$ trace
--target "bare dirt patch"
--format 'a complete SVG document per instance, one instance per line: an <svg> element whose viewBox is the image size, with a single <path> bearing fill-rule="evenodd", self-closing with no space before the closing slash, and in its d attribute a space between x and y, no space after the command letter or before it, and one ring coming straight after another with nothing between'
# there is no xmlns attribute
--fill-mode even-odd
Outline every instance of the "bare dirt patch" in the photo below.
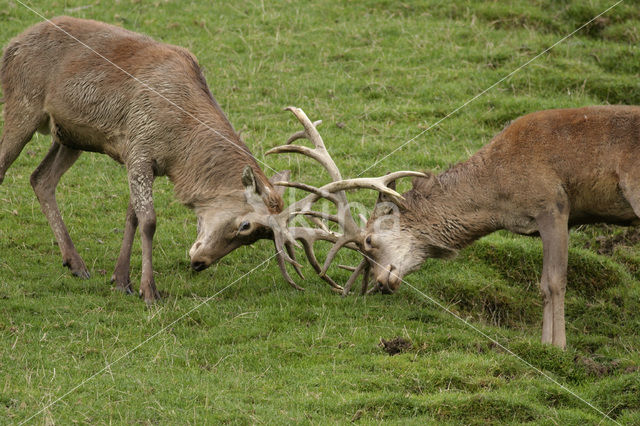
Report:
<svg viewBox="0 0 640 426"><path fill-rule="evenodd" d="M380 343L379 345L385 352L391 356L406 352L412 349L413 345L411 341L401 337L396 337L390 340L380 339Z"/></svg>
<svg viewBox="0 0 640 426"><path fill-rule="evenodd" d="M618 246L626 247L630 247L640 243L640 227L635 227L625 228L622 232L614 233L617 228L607 225L603 225L598 227L601 232L608 235L600 235L595 238L595 243L587 243L587 248L596 250L597 253L603 255L612 255Z"/></svg>
<svg viewBox="0 0 640 426"><path fill-rule="evenodd" d="M623 366L619 360L599 361L593 357L578 355L573 359L576 365L583 367L590 376L600 377L621 372L628 374L634 373L640 371L640 366L632 365Z"/></svg>
<svg viewBox="0 0 640 426"><path fill-rule="evenodd" d="M604 375L608 375L615 367L614 365L608 365L604 363L599 362L590 357L578 355L575 359L576 364L583 366L588 374L593 376L600 377Z"/></svg>

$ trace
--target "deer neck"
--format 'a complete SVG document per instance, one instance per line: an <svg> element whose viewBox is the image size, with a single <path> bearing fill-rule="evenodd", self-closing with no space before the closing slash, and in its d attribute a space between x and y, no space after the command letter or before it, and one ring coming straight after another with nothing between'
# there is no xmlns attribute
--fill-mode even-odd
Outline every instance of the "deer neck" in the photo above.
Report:
<svg viewBox="0 0 640 426"><path fill-rule="evenodd" d="M252 167L258 179L269 182L246 145L242 142L229 123L224 123L210 120L199 123L187 134L182 136L182 146L175 154L177 158L173 159L171 168L167 173L174 185L174 189L177 199L182 203L190 207L236 191L240 192L244 190L242 183L242 172L247 164Z"/></svg>
<svg viewBox="0 0 640 426"><path fill-rule="evenodd" d="M500 223L495 213L491 194L486 190L492 187L485 163L482 157L477 158L473 157L468 161L455 166L437 176L438 183L434 187L430 194L422 194L413 191L407 192L411 215L418 216L408 219L408 223L416 224L415 234L421 239L434 240L427 242L455 251L460 250L474 241L501 228Z"/></svg>

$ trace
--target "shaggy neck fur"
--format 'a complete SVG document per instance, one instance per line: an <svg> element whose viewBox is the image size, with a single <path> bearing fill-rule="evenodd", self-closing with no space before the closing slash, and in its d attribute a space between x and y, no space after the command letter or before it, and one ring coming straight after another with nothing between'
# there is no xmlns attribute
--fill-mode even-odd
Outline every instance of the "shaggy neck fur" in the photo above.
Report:
<svg viewBox="0 0 640 426"><path fill-rule="evenodd" d="M419 180L414 183L414 188L405 194L406 209L401 216L401 226L415 236L418 241L425 243L423 249L432 257L446 256L447 251L454 252L463 248L479 238L501 228L499 221L492 213L495 209L489 196L483 193L482 188L487 187L490 177L487 173L484 149L466 161L456 165L430 180ZM437 248L445 249L439 254Z"/></svg>
<svg viewBox="0 0 640 426"><path fill-rule="evenodd" d="M263 198L268 209L275 214L283 209L283 200L275 191L248 148L236 133L224 115L213 107L205 119L200 120L205 124L195 122L192 132L183 136L184 149L176 153L182 158L173 162L175 166L167 173L174 184L176 196L183 204L192 207L215 201L219 197L234 191L244 191L242 180L242 172L246 165L250 165L253 169L255 176L267 190L267 194Z"/></svg>

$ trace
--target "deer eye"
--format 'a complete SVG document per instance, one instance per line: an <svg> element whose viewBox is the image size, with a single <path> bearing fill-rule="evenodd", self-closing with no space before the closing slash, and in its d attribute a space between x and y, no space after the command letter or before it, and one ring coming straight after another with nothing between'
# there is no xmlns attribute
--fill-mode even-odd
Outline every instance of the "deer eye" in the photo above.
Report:
<svg viewBox="0 0 640 426"><path fill-rule="evenodd" d="M239 232L243 232L246 231L250 229L251 225L249 221L243 221L240 225L238 229Z"/></svg>
<svg viewBox="0 0 640 426"><path fill-rule="evenodd" d="M368 250L372 248L372 240L371 235L367 235L364 242L364 248Z"/></svg>

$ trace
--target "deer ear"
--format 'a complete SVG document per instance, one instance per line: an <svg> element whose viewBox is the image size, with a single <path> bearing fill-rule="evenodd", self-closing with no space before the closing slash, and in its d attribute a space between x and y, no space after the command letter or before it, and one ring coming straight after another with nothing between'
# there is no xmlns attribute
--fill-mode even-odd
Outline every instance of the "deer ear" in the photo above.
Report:
<svg viewBox="0 0 640 426"><path fill-rule="evenodd" d="M283 170L274 174L268 181L273 185L274 185L275 191L280 197L283 197L286 187L282 186L278 186L274 184L277 182L286 181L290 181L291 171L289 170Z"/></svg>
<svg viewBox="0 0 640 426"><path fill-rule="evenodd" d="M404 207L400 200L383 193L379 193L377 201L372 214L372 217L378 217L390 214L397 210ZM396 189L396 181L392 181L386 186L395 191Z"/></svg>
<svg viewBox="0 0 640 426"><path fill-rule="evenodd" d="M247 165L243 170L242 177L242 183L244 186L246 191L253 193L260 194L259 188L256 182L256 178L253 170L251 166Z"/></svg>
<svg viewBox="0 0 640 426"><path fill-rule="evenodd" d="M397 201L388 195L383 193L379 193L378 198L376 202L376 205L383 203L395 203L393 202ZM395 180L390 182L387 186L389 188L395 191L396 189L396 182Z"/></svg>
<svg viewBox="0 0 640 426"><path fill-rule="evenodd" d="M436 175L430 172L426 171L422 173L426 173L427 177L417 177L413 178L412 183L412 189L422 195L427 196L433 191L435 185L439 185Z"/></svg>
<svg viewBox="0 0 640 426"><path fill-rule="evenodd" d="M265 183L255 176L253 169L248 165L243 169L242 182L245 188L245 194L247 201L257 209L260 204L264 205L272 212L278 212L282 210L283 206L283 202L281 196L276 196L277 189L272 190L264 184Z"/></svg>

